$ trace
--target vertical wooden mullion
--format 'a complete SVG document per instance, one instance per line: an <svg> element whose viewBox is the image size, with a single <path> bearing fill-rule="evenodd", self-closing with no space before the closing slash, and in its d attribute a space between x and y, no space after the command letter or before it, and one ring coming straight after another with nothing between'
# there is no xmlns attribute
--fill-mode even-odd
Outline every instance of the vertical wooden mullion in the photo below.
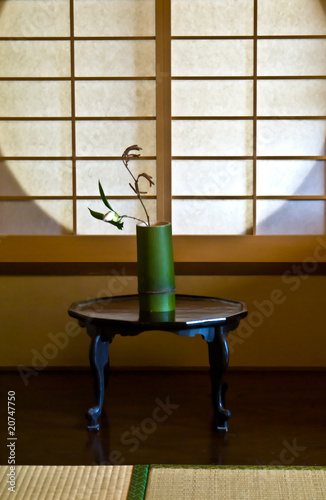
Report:
<svg viewBox="0 0 326 500"><path fill-rule="evenodd" d="M258 8L257 4L258 0L254 0L254 17L253 21L254 29L253 52L253 235L256 235L257 229L257 36L258 14Z"/></svg>
<svg viewBox="0 0 326 500"><path fill-rule="evenodd" d="M172 206L171 197L172 193L171 184L171 9L170 0L156 0L156 89L156 171L157 181L156 185L157 189L157 220L166 221L171 221L172 213Z"/></svg>
<svg viewBox="0 0 326 500"><path fill-rule="evenodd" d="M76 181L76 127L75 104L75 63L74 40L74 0L70 0L70 52L71 74L71 123L72 131L71 129L72 137L72 193L73 215L73 234L76 235L77 233L77 204Z"/></svg>

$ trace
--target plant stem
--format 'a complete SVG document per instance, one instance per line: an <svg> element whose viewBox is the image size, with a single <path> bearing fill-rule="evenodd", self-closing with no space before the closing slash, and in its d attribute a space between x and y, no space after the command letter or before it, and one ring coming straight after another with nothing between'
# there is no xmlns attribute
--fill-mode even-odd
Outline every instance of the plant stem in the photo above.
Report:
<svg viewBox="0 0 326 500"><path fill-rule="evenodd" d="M142 205L146 215L147 221L147 225L150 226L150 221L148 213L146 208L140 195L138 185L138 181L137 183L137 195L139 200Z"/></svg>
<svg viewBox="0 0 326 500"><path fill-rule="evenodd" d="M134 189L141 204L145 212L145 213L147 220L147 225L150 226L150 219L146 208L141 197L138 184L138 179L136 179L131 171L128 166L129 160L128 156L127 159L122 158L124 159L122 160L124 164L124 165L129 173L133 179L135 184L135 189ZM125 216L131 218L132 218L136 220L140 220L134 217ZM146 224L146 222L141 220L143 222Z"/></svg>
<svg viewBox="0 0 326 500"><path fill-rule="evenodd" d="M123 215L119 217L121 217L121 219L124 218L128 218L136 220L145 224L147 223L143 220L132 216L124 215Z"/></svg>

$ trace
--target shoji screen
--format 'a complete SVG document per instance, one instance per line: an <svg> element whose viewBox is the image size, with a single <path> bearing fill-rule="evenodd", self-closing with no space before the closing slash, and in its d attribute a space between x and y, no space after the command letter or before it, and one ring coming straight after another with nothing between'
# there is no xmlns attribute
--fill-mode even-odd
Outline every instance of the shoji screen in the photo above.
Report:
<svg viewBox="0 0 326 500"><path fill-rule="evenodd" d="M155 178L156 131L155 126L155 0L2 0L0 4L0 109L1 113L0 130L0 232L6 234L75 234L110 233L110 226L91 219L87 207L98 208L98 178L101 182L117 211L142 217L141 209L128 185L130 180L120 160L124 148L137 143L143 148L142 160L133 162L134 172L146 171ZM155 212L155 188L146 203L151 213ZM134 232L134 227L126 221L124 233Z"/></svg>
<svg viewBox="0 0 326 500"><path fill-rule="evenodd" d="M135 172L147 171L155 179L155 187L144 197L153 218L172 215L174 235L194 235L193 245L197 245L196 235L308 235L325 234L326 31L326 4L323 0L146 0L0 0L0 234L57 235L118 234L115 228L90 218L87 207L99 210L98 178L118 212L142 217L141 207L128 185L130 179L119 158L126 146L137 144L143 148L141 160L131 163ZM126 222L124 234L135 233L134 223ZM159 38L162 50L157 50Z"/></svg>
<svg viewBox="0 0 326 500"><path fill-rule="evenodd" d="M321 0L192 0L172 0L172 163L173 227L178 234L321 234L325 233L325 173L326 89L326 3Z"/></svg>

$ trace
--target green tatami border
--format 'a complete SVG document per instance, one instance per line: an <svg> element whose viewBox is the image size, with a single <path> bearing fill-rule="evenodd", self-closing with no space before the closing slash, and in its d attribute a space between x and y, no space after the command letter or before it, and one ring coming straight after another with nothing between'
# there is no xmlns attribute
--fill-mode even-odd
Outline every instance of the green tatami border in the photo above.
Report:
<svg viewBox="0 0 326 500"><path fill-rule="evenodd" d="M132 476L131 483L127 500L143 500L145 495L146 486L149 467L148 465L134 465Z"/></svg>

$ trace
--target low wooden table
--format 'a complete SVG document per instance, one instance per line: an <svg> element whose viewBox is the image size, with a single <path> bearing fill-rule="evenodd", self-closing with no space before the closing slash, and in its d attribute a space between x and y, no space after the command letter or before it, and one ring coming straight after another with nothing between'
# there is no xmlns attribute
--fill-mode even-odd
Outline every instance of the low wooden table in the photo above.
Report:
<svg viewBox="0 0 326 500"><path fill-rule="evenodd" d="M99 431L99 419L102 410L104 398L104 392L108 382L109 368L109 346L116 334L124 336L133 336L145 331L154 330L170 331L182 336L192 337L197 334L201 335L208 345L214 421L218 430L226 431L230 412L224 408L225 400L226 385L223 381L223 377L228 365L228 356L227 334L238 326L241 319L247 315L247 309L245 303L218 298L187 295L176 295L176 311L159 313L148 313L140 312L139 308L138 295L128 295L89 300L72 304L68 311L69 315L77 319L82 327L86 327L87 333L91 338L89 360L94 377L95 393L95 405L89 409L86 415L89 421L88 429L92 431Z"/></svg>

